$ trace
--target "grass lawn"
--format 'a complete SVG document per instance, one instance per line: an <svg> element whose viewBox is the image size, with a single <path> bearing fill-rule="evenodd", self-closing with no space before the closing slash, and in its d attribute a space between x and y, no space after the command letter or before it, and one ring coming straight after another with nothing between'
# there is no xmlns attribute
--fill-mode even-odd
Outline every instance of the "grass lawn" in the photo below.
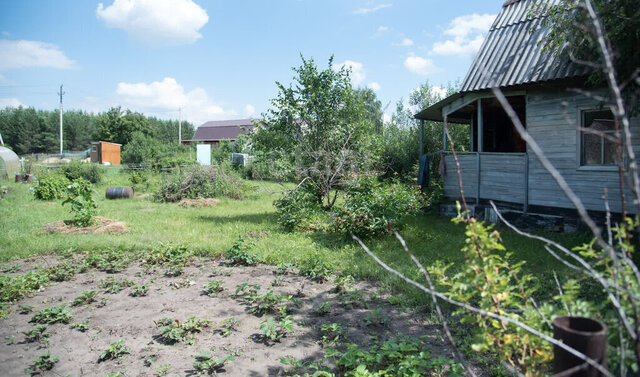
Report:
<svg viewBox="0 0 640 377"><path fill-rule="evenodd" d="M274 219L273 201L286 186L270 182L247 182L254 187L250 198L240 201L222 198L217 206L210 208L183 208L174 203L156 203L150 196L124 200L106 200L103 195L106 185L128 185L127 176L112 169L106 178L106 182L96 188L98 215L126 223L131 233L121 235L99 234L86 235L40 234L40 228L47 223L71 218L68 208L62 206L60 201L50 204L34 199L28 185L5 183L12 190L4 200L0 200L0 263L40 254L59 254L108 249L126 250L149 249L162 243L184 246L203 254L217 254L226 250L241 236L254 242L253 251L261 255L270 264L291 263L300 267L322 260L334 266L343 274L350 274L359 279L377 281L392 289L405 291L409 288L380 268L351 240L337 234L316 232L288 233L279 228ZM427 213L408 220L402 234L410 248L426 266L438 260L459 264L463 262L460 250L464 243L464 228L433 213ZM506 229L500 228L507 250L514 253L514 259L526 260L525 270L539 276L542 284L548 284L551 271L555 269L560 275L569 272L544 251L541 243L523 238ZM415 278L419 278L418 270L410 262L393 236L366 241L370 248L386 262ZM588 241L584 234L545 234L569 247ZM424 303L427 299L417 292L408 292L410 298Z"/></svg>

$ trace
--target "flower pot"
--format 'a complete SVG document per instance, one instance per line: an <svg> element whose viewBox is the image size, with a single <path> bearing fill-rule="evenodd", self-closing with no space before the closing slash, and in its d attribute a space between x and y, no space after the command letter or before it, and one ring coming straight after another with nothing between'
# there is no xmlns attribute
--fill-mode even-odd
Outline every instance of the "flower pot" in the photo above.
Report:
<svg viewBox="0 0 640 377"><path fill-rule="evenodd" d="M605 324L597 320L583 317L561 316L553 319L553 334L555 339L559 340L597 362L606 368L606 333L607 329ZM574 368L574 370L565 376L578 377L595 377L603 375L598 370L589 365L582 365L586 362L557 346L554 346L554 356L553 367L554 373L559 373Z"/></svg>

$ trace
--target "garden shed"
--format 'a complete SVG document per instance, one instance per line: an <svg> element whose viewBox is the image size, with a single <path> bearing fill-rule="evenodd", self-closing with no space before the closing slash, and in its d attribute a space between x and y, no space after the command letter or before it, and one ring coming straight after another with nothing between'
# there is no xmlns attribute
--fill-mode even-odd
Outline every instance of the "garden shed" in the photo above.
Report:
<svg viewBox="0 0 640 377"><path fill-rule="evenodd" d="M11 178L20 171L21 167L21 163L19 158L13 151L8 148L0 146L0 180Z"/></svg>
<svg viewBox="0 0 640 377"><path fill-rule="evenodd" d="M590 67L572 62L563 56L544 51L541 43L550 32L543 25L543 17L529 10L542 4L540 0L508 0L503 6L474 60L458 92L416 114L416 119L442 122L469 124L471 142L466 152L458 153L463 191L468 203L475 204L474 210L486 208L489 200L495 201L503 208L510 208L525 213L532 212L566 216L571 216L573 206L559 186L523 141L493 94L492 87L499 87L506 97L529 133L541 147L547 157L560 172L588 210L598 213L605 211L604 195L607 191L609 204L614 212L622 213L621 193L625 191L624 180L620 178L616 160L617 146L605 136L613 133L613 115L603 100L608 96L607 88L589 87L586 79L592 71ZM444 184L445 198L451 203L462 198L455 161L444 137ZM640 118L631 118L631 128L634 135L640 134ZM640 149L640 139L633 137L633 143L637 154ZM549 0L545 4L557 4L559 0ZM586 91L587 95L571 89Z"/></svg>
<svg viewBox="0 0 640 377"><path fill-rule="evenodd" d="M121 144L103 141L99 141L97 142L91 142L91 147L90 152L91 162L94 162L102 164L106 163L114 165L121 165Z"/></svg>

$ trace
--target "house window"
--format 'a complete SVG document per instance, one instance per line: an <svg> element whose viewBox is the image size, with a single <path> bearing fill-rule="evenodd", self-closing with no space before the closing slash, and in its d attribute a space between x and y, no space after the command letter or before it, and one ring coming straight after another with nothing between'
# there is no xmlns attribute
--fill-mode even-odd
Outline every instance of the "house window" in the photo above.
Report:
<svg viewBox="0 0 640 377"><path fill-rule="evenodd" d="M617 146L611 138L615 136L614 119L610 110L596 110L594 111L586 111L582 112L581 151L581 166L598 165L603 166L616 164Z"/></svg>
<svg viewBox="0 0 640 377"><path fill-rule="evenodd" d="M92 147L92 151L95 152L97 151L97 148L94 144Z"/></svg>

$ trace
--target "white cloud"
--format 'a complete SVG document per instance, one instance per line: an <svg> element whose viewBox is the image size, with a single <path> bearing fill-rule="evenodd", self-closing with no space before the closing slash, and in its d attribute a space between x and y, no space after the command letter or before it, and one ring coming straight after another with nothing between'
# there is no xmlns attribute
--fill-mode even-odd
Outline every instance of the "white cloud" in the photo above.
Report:
<svg viewBox="0 0 640 377"><path fill-rule="evenodd" d="M367 85L368 89L369 88L376 92L380 90L381 88L380 84L376 82L372 82Z"/></svg>
<svg viewBox="0 0 640 377"><path fill-rule="evenodd" d="M254 105L248 104L244 107L244 112L243 110L244 116L250 116L254 114L255 112L255 107L253 106Z"/></svg>
<svg viewBox="0 0 640 377"><path fill-rule="evenodd" d="M0 98L0 109L4 109L8 107L16 107L16 108L21 106L25 107L27 106L22 103L16 98Z"/></svg>
<svg viewBox="0 0 640 377"><path fill-rule="evenodd" d="M405 38L399 43L394 44L398 46L403 46L408 47L413 45L414 44L413 40L412 40L408 38Z"/></svg>
<svg viewBox="0 0 640 377"><path fill-rule="evenodd" d="M362 63L349 60L344 61L346 62L335 64L333 67L336 71L343 67L351 70L350 77L354 86L358 86L359 84L363 82L366 77L365 71Z"/></svg>
<svg viewBox="0 0 640 377"><path fill-rule="evenodd" d="M447 89L442 87L436 86L432 86L431 88L432 92L436 94L442 99L444 99L447 95Z"/></svg>
<svg viewBox="0 0 640 377"><path fill-rule="evenodd" d="M75 68L76 65L74 61L69 59L56 45L37 41L17 40L10 40L2 39L0 43L0 70L33 67L45 67L61 69L68 69Z"/></svg>
<svg viewBox="0 0 640 377"><path fill-rule="evenodd" d="M202 36L198 31L208 22L209 18L206 11L191 0L115 0L112 5L106 7L100 2L96 11L97 17L103 21L107 27L124 29L131 37L153 45L176 45L193 43Z"/></svg>
<svg viewBox="0 0 640 377"><path fill-rule="evenodd" d="M383 121L384 123L388 123L391 122L392 118L390 114L384 113L383 116Z"/></svg>
<svg viewBox="0 0 640 377"><path fill-rule="evenodd" d="M149 84L145 83L128 83L122 82L118 84L116 92L122 102L136 110L148 113L161 112L166 114L168 110L177 112L178 108L182 108L183 117L198 125L210 120L219 120L237 116L237 111L224 108L213 100L203 88L196 88L188 92L173 78L167 77L160 81L156 81Z"/></svg>
<svg viewBox="0 0 640 377"><path fill-rule="evenodd" d="M449 39L443 42L435 42L432 48L432 53L439 55L457 55L474 54L480 47L484 39L483 34L487 32L491 26L496 16L495 14L472 14L458 17L451 21L448 28L442 34L453 37L453 39Z"/></svg>
<svg viewBox="0 0 640 377"><path fill-rule="evenodd" d="M354 11L354 14L364 15L375 12L382 9L387 8L392 6L392 4L380 4L380 5L370 8L359 8Z"/></svg>
<svg viewBox="0 0 640 377"><path fill-rule="evenodd" d="M379 33L385 32L389 30L389 27L385 26L382 26L382 25L378 27L377 32L381 32Z"/></svg>
<svg viewBox="0 0 640 377"><path fill-rule="evenodd" d="M405 59L404 64L405 68L411 72L416 73L422 75L428 75L437 71L438 69L433 60L427 58L423 58L418 56L410 56Z"/></svg>

